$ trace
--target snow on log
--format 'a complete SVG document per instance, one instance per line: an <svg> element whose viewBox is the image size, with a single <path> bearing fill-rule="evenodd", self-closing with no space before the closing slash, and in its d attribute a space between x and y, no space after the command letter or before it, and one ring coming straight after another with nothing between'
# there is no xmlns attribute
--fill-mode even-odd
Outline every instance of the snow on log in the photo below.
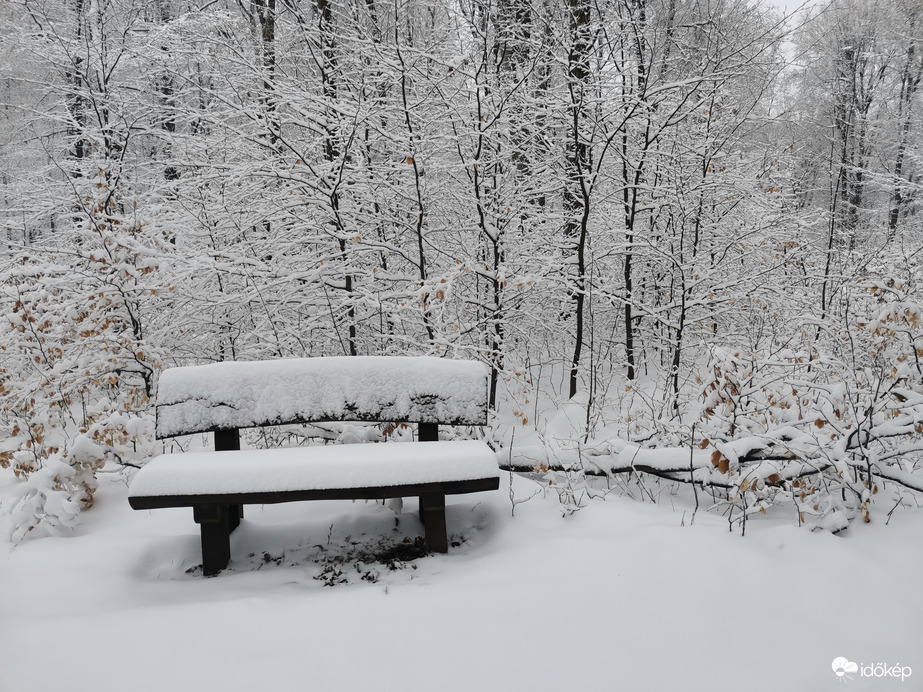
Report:
<svg viewBox="0 0 923 692"><path fill-rule="evenodd" d="M863 473L868 469L865 462L843 458L838 463L819 452L798 452L784 447L780 448L767 438L749 437L722 444L718 442L711 451L681 447L646 448L618 439L605 440L570 450L571 454L563 455L559 452L550 454L547 447L533 446L523 447L510 454L503 452L498 453L501 471L524 473L569 472L578 471L590 476L612 476L625 473L646 473L669 480L715 487L734 487L745 478L751 483L760 480L769 485L777 485L803 477L825 472L832 468L855 469ZM923 474L904 471L895 464L879 463L873 464L872 475L918 492L923 492ZM730 466L724 452L734 456L735 472Z"/></svg>

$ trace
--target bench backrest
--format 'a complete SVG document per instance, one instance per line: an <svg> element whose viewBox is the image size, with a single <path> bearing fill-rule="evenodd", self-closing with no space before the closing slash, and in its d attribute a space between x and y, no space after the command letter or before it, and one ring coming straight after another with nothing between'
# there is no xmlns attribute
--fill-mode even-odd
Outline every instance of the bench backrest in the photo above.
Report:
<svg viewBox="0 0 923 692"><path fill-rule="evenodd" d="M429 357L398 357L368 356L283 359L272 361L234 361L164 370L159 379L156 409L156 435L158 439L178 435L272 425L334 421L396 421L416 423L459 425L487 425L488 368L480 362Z"/></svg>

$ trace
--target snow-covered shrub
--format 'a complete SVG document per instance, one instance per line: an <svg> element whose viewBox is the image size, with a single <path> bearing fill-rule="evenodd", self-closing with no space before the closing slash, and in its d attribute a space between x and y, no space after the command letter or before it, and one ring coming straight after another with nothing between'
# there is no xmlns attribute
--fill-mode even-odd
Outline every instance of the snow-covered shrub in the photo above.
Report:
<svg viewBox="0 0 923 692"><path fill-rule="evenodd" d="M833 531L843 530L852 519L871 520L871 504L884 497L893 507L923 489L923 277L910 271L901 279L885 271L843 284L838 310L828 312L822 320L792 319L787 334L780 318L771 339L733 345L714 345L692 370L691 385L682 395L682 405L675 415L655 402L669 400L655 376L623 387L634 396L594 402L607 415L593 427L586 411L593 405L585 392L555 406L537 433L540 445L525 443L499 455L509 470L532 472L561 497L563 511L570 512L591 497L615 490L654 500L664 488L674 492L678 484L695 486L700 503L725 514L733 525L743 528L748 517L772 511L790 513L801 524ZM498 429L495 439L511 439Z"/></svg>
<svg viewBox="0 0 923 692"><path fill-rule="evenodd" d="M28 536L58 535L77 526L82 499L88 497L85 486L79 479L77 470L57 453L43 460L42 465L35 471L29 474L24 483L16 489L10 504L0 508L11 520L11 538L15 543Z"/></svg>
<svg viewBox="0 0 923 692"><path fill-rule="evenodd" d="M92 506L97 472L108 459L124 465L147 456L153 439L150 401L158 359L146 326L162 289L156 272L163 248L161 240L147 232L144 224L118 208L106 193L105 175L101 172L98 179L87 180L87 194L69 232L42 249L22 249L14 264L5 269L0 284L0 314L5 328L0 329L0 432L4 441L0 447L0 463L28 483L13 508L13 533L20 538L42 524L50 530L73 524L77 517L73 509Z"/></svg>
<svg viewBox="0 0 923 692"><path fill-rule="evenodd" d="M846 287L841 313L827 322L801 350L782 349L774 354L747 353L744 349L714 348L710 365L711 378L703 383L701 433L706 439L700 445L711 453L712 468L700 478L727 487L726 498L740 517L779 504L794 503L800 520L838 531L854 516L869 521L869 503L886 486L901 490L923 491L923 477L914 474L923 466L923 309L920 285L887 276L865 278Z"/></svg>

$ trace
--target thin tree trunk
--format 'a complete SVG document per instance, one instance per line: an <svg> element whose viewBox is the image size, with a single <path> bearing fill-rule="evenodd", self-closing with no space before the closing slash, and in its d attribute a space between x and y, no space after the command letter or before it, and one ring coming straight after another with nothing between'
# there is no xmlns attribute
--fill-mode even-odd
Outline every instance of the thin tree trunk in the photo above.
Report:
<svg viewBox="0 0 923 692"><path fill-rule="evenodd" d="M426 210L423 199L422 182L422 169L416 144L417 138L411 114L409 96L408 69L401 46L400 35L400 15L398 7L398 0L395 0L395 23L394 30L395 46L401 69L400 83L402 104L405 125L408 134L409 154L407 161L412 167L414 178L414 196L417 214L414 229L418 254L418 273L420 287L425 287L427 278L426 257L424 242L424 230ZM430 315L429 302L430 296L425 290L422 296L423 308L422 314L424 325L430 344L434 343L435 335Z"/></svg>
<svg viewBox="0 0 923 692"><path fill-rule="evenodd" d="M923 59L916 55L916 42L911 38L907 49L906 58L901 75L901 89L898 107L898 114L900 131L893 172L894 186L890 201L888 220L888 241L892 242L896 239L898 223L905 203L904 189L904 168L906 152L912 126L912 106L914 96L923 76ZM910 31L912 37L915 21L911 20Z"/></svg>
<svg viewBox="0 0 923 692"><path fill-rule="evenodd" d="M592 38L590 34L590 20L591 6L589 0L569 0L569 13L571 45L568 61L568 85L570 100L570 130L565 162L568 178L564 193L564 208L567 215L564 230L565 237L573 241L576 263L572 292L575 319L574 346L569 377L569 394L572 398L577 392L584 337L586 300L586 248L588 241L588 223L590 211L589 183L587 179L589 150L582 131L586 114L585 93L589 85Z"/></svg>

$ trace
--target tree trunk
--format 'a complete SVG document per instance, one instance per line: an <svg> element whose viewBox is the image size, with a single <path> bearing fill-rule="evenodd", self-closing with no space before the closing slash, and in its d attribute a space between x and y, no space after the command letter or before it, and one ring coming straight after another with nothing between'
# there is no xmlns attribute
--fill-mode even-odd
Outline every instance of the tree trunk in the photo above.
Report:
<svg viewBox="0 0 923 692"><path fill-rule="evenodd" d="M587 118L586 92L590 85L590 60L592 55L591 6L589 0L569 0L568 8L569 14L570 48L568 57L569 129L565 165L567 176L564 193L564 208L566 215L564 230L565 238L572 243L576 262L571 292L574 303L574 346L569 377L569 396L573 397L577 392L584 337L586 301L586 251L588 240L588 223L590 211L589 180L589 148L583 133L584 122Z"/></svg>
<svg viewBox="0 0 923 692"><path fill-rule="evenodd" d="M911 37L908 44L905 61L901 74L901 87L898 105L898 117L899 137L893 170L894 186L891 196L888 217L888 241L892 242L896 239L899 220L906 203L904 192L904 170L906 151L910 137L913 119L913 99L923 76L923 56L916 54L917 47L913 35L916 17L914 14L911 18L909 29Z"/></svg>

